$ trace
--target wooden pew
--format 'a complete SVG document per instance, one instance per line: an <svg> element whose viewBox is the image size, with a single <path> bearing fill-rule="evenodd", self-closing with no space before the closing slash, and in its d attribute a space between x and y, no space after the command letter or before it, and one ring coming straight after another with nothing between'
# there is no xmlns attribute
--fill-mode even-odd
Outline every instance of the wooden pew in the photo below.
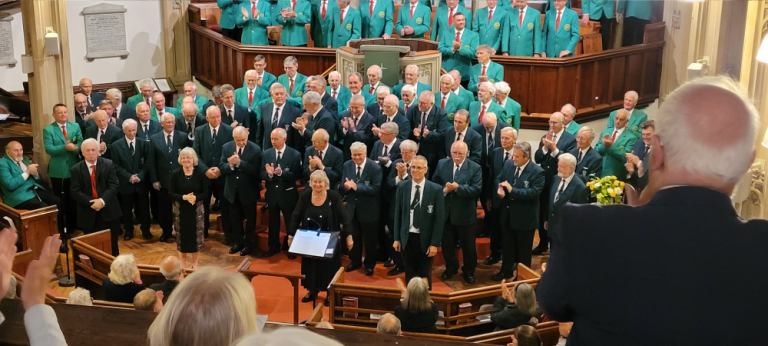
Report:
<svg viewBox="0 0 768 346"><path fill-rule="evenodd" d="M298 326L299 319L298 315L299 307L299 280L305 279L305 276L301 274L296 274L272 272L250 270L251 261L247 258L240 263L237 271L245 276L250 281L256 276L263 275L261 276L279 277L287 279L293 285L293 324Z"/></svg>
<svg viewBox="0 0 768 346"><path fill-rule="evenodd" d="M47 237L58 233L58 225L57 220L58 210L56 206L51 206L34 210L22 210L13 208L3 203L2 198L2 193L0 193L0 218L6 223L10 220L16 228L19 236L20 244L17 248L20 251L31 249L35 258L39 257L40 252Z"/></svg>

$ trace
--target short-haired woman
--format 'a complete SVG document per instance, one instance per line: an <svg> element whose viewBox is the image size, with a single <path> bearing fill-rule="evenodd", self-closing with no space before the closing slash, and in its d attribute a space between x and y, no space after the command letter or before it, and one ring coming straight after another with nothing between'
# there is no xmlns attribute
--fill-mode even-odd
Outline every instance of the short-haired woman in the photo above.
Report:
<svg viewBox="0 0 768 346"><path fill-rule="evenodd" d="M541 310L537 304L535 291L529 284L520 282L514 286L513 293L509 292L505 281L502 281L501 288L501 296L496 299L491 315L492 322L497 326L497 330L501 330L512 329L522 325L530 325L535 326L538 322L542 314Z"/></svg>
<svg viewBox="0 0 768 346"><path fill-rule="evenodd" d="M543 344L540 336L535 328L529 325L522 325L517 327L511 337L513 342L512 341L512 346L540 346Z"/></svg>
<svg viewBox="0 0 768 346"><path fill-rule="evenodd" d="M208 192L208 180L203 172L197 168L198 158L195 151L188 146L180 152L178 159L182 167L171 173L169 191L169 195L173 202L174 227L177 231L177 247L183 268L186 268L186 260L188 252L193 254L193 260L192 269L198 269L199 253L204 247L205 217L203 201Z"/></svg>
<svg viewBox="0 0 768 346"><path fill-rule="evenodd" d="M110 271L107 277L103 280L102 284L105 300L115 302L127 303L132 304L135 296L143 289L140 273L133 254L124 254L116 257L110 267Z"/></svg>
<svg viewBox="0 0 768 346"><path fill-rule="evenodd" d="M401 321L401 330L407 332L430 333L437 333L436 323L439 315L438 306L431 300L426 280L419 277L414 277L409 282L406 288L400 278L396 279L397 284L401 291L403 299L401 304L395 308L394 315Z"/></svg>

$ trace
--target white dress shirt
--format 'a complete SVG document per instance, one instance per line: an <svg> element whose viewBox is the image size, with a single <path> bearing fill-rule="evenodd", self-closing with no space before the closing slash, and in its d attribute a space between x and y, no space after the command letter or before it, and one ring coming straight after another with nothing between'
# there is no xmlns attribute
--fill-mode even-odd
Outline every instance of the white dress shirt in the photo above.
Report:
<svg viewBox="0 0 768 346"><path fill-rule="evenodd" d="M568 186L574 176L573 172L570 176L564 179L561 178L561 182L557 188L555 196L555 200L557 200L559 196L560 191L564 191Z"/></svg>
<svg viewBox="0 0 768 346"><path fill-rule="evenodd" d="M410 203L412 203L414 199L416 190L416 186L420 186L420 204L423 203L424 198L425 194L425 188L426 176L420 183L412 182L412 186L411 190L409 207L410 211L409 233L414 233L418 234L420 229L413 227L413 222L414 210L410 208ZM419 205L418 208L421 208L421 205Z"/></svg>
<svg viewBox="0 0 768 346"><path fill-rule="evenodd" d="M96 168L96 163L90 163L86 161L85 162L89 169L89 174L94 174L94 172ZM105 201L102 199L104 198L98 198L104 206L105 206Z"/></svg>

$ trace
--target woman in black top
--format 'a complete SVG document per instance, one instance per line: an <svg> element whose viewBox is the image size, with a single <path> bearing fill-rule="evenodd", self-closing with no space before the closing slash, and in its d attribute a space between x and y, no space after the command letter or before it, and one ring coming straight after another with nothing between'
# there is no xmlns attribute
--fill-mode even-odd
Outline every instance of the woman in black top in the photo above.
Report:
<svg viewBox="0 0 768 346"><path fill-rule="evenodd" d="M199 251L204 249L205 218L203 201L208 192L208 179L202 171L197 168L198 159L195 151L191 148L187 147L180 152L178 159L182 167L172 172L170 178L169 195L173 202L174 226L177 231L177 247L183 268L186 268L187 253L193 253L193 260L192 269L198 269Z"/></svg>
<svg viewBox="0 0 768 346"><path fill-rule="evenodd" d="M437 333L436 323L439 315L438 307L430 298L427 282L423 278L415 277L408 282L407 290L400 278L396 280L398 287L401 289L403 298L401 305L396 307L394 313L401 323L401 330L407 332L430 333Z"/></svg>
<svg viewBox="0 0 768 346"><path fill-rule="evenodd" d="M329 181L324 171L318 170L310 174L310 183L311 189L304 191L300 196L294 211L288 231L288 243L292 244L293 236L297 229L319 229L324 231L339 232L342 224L345 230L352 230L351 222L338 193L329 189ZM319 259L307 257L302 257L302 274L306 276L302 281L302 285L309 291L301 302L314 302L319 291L326 291L329 284L341 265L341 259L340 242L338 242L333 259ZM351 236L347 236L347 244L351 248Z"/></svg>
<svg viewBox="0 0 768 346"><path fill-rule="evenodd" d="M115 302L127 303L132 304L135 296L137 294L145 288L142 284L138 267L132 254L118 255L112 263L110 267L110 272L107 277L103 280L102 284L105 300Z"/></svg>
<svg viewBox="0 0 768 346"><path fill-rule="evenodd" d="M495 301L493 309L491 313L491 320L497 326L496 330L501 330L512 329L522 325L529 325L536 326L542 313L537 303L534 289L528 283L518 283L514 288L514 293L510 293L506 286L506 282L502 281L502 295Z"/></svg>

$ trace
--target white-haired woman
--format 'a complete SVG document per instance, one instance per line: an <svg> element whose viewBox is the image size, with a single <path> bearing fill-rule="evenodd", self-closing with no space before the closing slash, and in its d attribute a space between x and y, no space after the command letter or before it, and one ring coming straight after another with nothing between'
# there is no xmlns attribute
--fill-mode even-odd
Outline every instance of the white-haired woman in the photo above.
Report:
<svg viewBox="0 0 768 346"><path fill-rule="evenodd" d="M141 280L139 270L134 257L132 254L124 254L116 257L110 267L110 272L102 283L105 299L109 301L133 304L134 296L145 288Z"/></svg>
<svg viewBox="0 0 768 346"><path fill-rule="evenodd" d="M235 272L227 272L217 267L203 267L186 277L176 288L148 330L149 346L231 346L245 336L258 331L256 320L256 302L253 288L244 276Z"/></svg>
<svg viewBox="0 0 768 346"><path fill-rule="evenodd" d="M204 247L205 217L203 201L208 192L207 178L201 170L197 168L198 158L195 151L188 146L180 152L178 159L182 167L171 173L169 190L169 194L173 202L174 226L177 231L177 247L183 268L186 268L186 260L188 252L193 254L193 260L192 269L198 269L199 253Z"/></svg>
<svg viewBox="0 0 768 346"><path fill-rule="evenodd" d="M401 330L407 332L430 333L437 333L436 323L439 315L438 306L431 301L427 280L419 277L413 277L405 288L400 277L396 280L398 287L401 290L403 299L401 304L395 308L394 314L401 322Z"/></svg>

